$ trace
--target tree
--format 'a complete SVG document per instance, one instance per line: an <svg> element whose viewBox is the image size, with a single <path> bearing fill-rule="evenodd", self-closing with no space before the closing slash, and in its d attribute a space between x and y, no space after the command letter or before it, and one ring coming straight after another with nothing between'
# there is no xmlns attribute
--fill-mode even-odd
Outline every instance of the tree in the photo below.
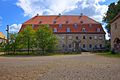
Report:
<svg viewBox="0 0 120 80"><path fill-rule="evenodd" d="M27 26L24 30L19 33L16 39L16 40L18 43L18 48L21 49L26 49L27 47L28 51L28 55L30 51L30 49L33 49L35 41L35 30L31 27L33 26Z"/></svg>
<svg viewBox="0 0 120 80"><path fill-rule="evenodd" d="M44 55L45 51L54 49L56 45L57 40L55 36L52 31L52 29L50 29L48 25L40 25L37 31L36 32L36 36L37 48L42 50L42 51Z"/></svg>
<svg viewBox="0 0 120 80"><path fill-rule="evenodd" d="M103 20L106 24L107 22L106 28L109 34L110 32L110 23L115 16L120 12L120 0L116 3L118 4L112 3L108 6L108 10L106 14L103 18Z"/></svg>

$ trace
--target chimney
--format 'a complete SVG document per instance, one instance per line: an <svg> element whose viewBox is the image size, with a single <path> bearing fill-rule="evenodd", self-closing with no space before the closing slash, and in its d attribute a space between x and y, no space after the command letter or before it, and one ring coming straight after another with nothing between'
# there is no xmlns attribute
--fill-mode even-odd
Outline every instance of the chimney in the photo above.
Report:
<svg viewBox="0 0 120 80"><path fill-rule="evenodd" d="M84 16L83 15L83 13L80 13L80 17Z"/></svg>
<svg viewBox="0 0 120 80"><path fill-rule="evenodd" d="M35 15L38 16L39 16L39 14Z"/></svg>
<svg viewBox="0 0 120 80"><path fill-rule="evenodd" d="M58 16L59 16L60 18L61 14L60 12Z"/></svg>

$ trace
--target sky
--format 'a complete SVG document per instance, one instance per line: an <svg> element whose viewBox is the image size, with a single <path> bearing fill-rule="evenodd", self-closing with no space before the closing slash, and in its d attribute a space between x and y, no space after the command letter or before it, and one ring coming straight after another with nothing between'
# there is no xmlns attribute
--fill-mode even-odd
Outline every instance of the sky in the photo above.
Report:
<svg viewBox="0 0 120 80"><path fill-rule="evenodd" d="M9 25L10 27L10 31L11 33L18 32L21 27L22 23L23 23L37 14L42 15L58 15L60 12L63 15L80 15L80 13L84 13L83 14L92 18L101 23L102 23L104 30L106 31L104 27L105 25L102 21L102 19L108 9L108 5L113 2L117 2L119 0L0 0L0 32L3 32L6 36L6 26ZM108 35L106 35L107 40L108 39Z"/></svg>

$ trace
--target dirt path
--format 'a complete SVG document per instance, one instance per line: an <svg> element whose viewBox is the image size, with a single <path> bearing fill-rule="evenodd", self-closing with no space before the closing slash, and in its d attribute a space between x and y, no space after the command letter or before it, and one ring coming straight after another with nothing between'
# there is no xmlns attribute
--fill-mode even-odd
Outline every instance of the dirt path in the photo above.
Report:
<svg viewBox="0 0 120 80"><path fill-rule="evenodd" d="M0 57L0 80L120 80L120 59L116 58L109 58L96 55L87 53L79 55L54 56L36 57Z"/></svg>

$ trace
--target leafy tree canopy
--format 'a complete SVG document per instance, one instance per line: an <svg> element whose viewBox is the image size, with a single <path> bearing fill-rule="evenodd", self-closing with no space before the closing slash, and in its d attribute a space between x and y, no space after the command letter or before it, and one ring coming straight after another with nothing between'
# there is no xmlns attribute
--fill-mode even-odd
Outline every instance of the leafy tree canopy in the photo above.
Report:
<svg viewBox="0 0 120 80"><path fill-rule="evenodd" d="M105 16L104 15L103 21L107 23L106 30L107 28L108 33L110 33L110 22L120 11L120 0L116 3L114 3L116 2L112 3L108 6L108 10Z"/></svg>

